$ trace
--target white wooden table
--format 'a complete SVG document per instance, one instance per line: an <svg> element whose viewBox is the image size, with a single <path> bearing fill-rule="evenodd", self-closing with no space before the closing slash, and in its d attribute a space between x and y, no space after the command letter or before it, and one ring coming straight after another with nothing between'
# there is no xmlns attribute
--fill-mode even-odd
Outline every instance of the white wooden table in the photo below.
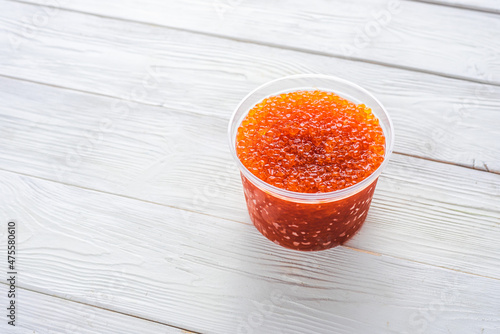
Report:
<svg viewBox="0 0 500 334"><path fill-rule="evenodd" d="M360 0L258 1L236 0L185 1L137 0L1 0L0 5L0 195L1 333L481 333L500 333L500 2L495 0L439 0L417 1ZM367 221L361 231L345 246L317 253L304 253L282 249L259 234L248 218L238 172L231 163L225 128L235 106L250 90L269 80L297 73L320 73L340 76L360 84L377 95L393 117L396 134L395 153L386 171L382 174ZM16 328L7 325L7 222L17 222Z"/></svg>

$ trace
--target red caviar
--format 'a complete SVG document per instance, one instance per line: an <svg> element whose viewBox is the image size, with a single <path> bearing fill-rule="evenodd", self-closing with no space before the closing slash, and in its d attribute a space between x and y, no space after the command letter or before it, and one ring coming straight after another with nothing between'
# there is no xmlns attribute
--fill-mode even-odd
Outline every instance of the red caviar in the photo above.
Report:
<svg viewBox="0 0 500 334"><path fill-rule="evenodd" d="M316 90L314 91L297 91L267 98L250 110L238 130L236 148L239 159L247 169L260 179L271 185L291 191L307 193L328 192L346 188L359 182L367 177L380 166L384 159L384 150L385 138L378 120L364 104L357 105L330 92Z"/></svg>
<svg viewBox="0 0 500 334"><path fill-rule="evenodd" d="M335 191L357 184L374 172L383 162L385 154L385 137L378 120L369 108L362 104L357 105L331 92L314 90L285 93L265 99L250 110L238 129L236 139L236 151L239 159L252 174L269 184L286 190L303 193L318 193ZM256 227L269 239L286 247L303 250L319 250L333 247L346 241L356 232L364 221L373 195L376 181L357 193L341 200L316 203L300 203L283 199L260 189L242 176L249 213Z"/></svg>

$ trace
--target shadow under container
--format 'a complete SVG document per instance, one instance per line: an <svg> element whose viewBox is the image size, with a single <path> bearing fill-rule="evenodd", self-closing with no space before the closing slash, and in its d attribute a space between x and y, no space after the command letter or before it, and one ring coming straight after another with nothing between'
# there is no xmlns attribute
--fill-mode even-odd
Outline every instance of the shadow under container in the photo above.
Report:
<svg viewBox="0 0 500 334"><path fill-rule="evenodd" d="M250 217L254 225L265 237L281 246L295 250L314 251L329 249L347 241L359 230L366 218L379 175L387 164L394 144L394 136L392 123L384 107L372 94L354 83L336 77L321 75L295 75L272 81L259 87L246 96L237 107L229 123L229 139L231 152L240 170L245 197ZM261 180L251 173L240 161L236 152L236 137L238 128L249 111L257 104L267 97L300 90L320 90L332 92L356 104L366 104L378 119L385 136L385 157L381 165L369 177L354 185L337 191L322 193L298 193L275 187Z"/></svg>

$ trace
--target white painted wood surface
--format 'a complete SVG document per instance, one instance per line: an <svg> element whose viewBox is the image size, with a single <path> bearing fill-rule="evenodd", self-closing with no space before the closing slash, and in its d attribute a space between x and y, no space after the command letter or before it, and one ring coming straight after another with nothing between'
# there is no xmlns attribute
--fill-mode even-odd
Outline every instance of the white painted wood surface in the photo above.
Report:
<svg viewBox="0 0 500 334"><path fill-rule="evenodd" d="M248 44L168 29L69 12L52 17L45 28L36 31L36 40L23 39L18 49L11 48L8 38L3 38L0 74L107 96L118 97L164 107L171 110L219 116L227 120L240 99L257 86L267 81L286 75L309 72L336 75L358 82L377 95L388 109L394 121L397 139L395 150L404 154L433 159L500 173L500 141L492 140L500 124L500 86L481 84L382 66ZM35 13L40 12L39 7L15 3L6 3L7 11L0 13L0 28L13 32L20 26L11 17L22 17L24 12ZM107 117L114 120L122 113L123 105L105 105ZM144 80L149 80L148 89L143 87Z"/></svg>
<svg viewBox="0 0 500 334"><path fill-rule="evenodd" d="M496 0L413 0L415 1L419 1L423 2L436 4L441 5L445 5L454 6L459 8L470 9L480 11L495 13L500 13L500 2Z"/></svg>
<svg viewBox="0 0 500 334"><path fill-rule="evenodd" d="M42 178L116 194L225 218L249 223L237 170L233 167L226 143L227 119L139 104L128 114L118 113L110 108L118 100L48 86L1 78L0 83L5 88L0 94L0 99L6 102L0 115L0 119L6 130L7 140L0 144L0 168ZM355 246L367 250L397 256L404 253L409 258L455 269L500 278L500 251L495 242L500 236L496 223L500 213L500 179L498 175L396 154L379 182L373 207L381 208L368 218L374 221L368 238L362 238ZM100 125L107 118L113 126L113 130L103 130ZM464 257L456 257L456 251L464 253ZM51 110L50 116L40 110ZM466 226L458 229L457 224Z"/></svg>
<svg viewBox="0 0 500 334"><path fill-rule="evenodd" d="M60 7L96 14L208 34L292 49L344 58L350 58L425 71L429 71L449 76L472 79L482 82L500 83L500 40L498 36L500 23L496 14L404 0L366 0L346 1L340 0L278 1L216 0L212 1L194 0L176 2L153 0L73 0L60 2ZM44 0L27 0L31 3L44 3Z"/></svg>
<svg viewBox="0 0 500 334"><path fill-rule="evenodd" d="M188 334L188 331L130 316L125 315L88 305L50 296L24 289L19 289L17 298L18 306L21 310L18 324L14 329L4 321L0 322L0 333L31 334L54 334L58 333L79 334L105 333L116 334L158 333L163 334ZM6 299L2 293L2 302Z"/></svg>
<svg viewBox="0 0 500 334"><path fill-rule="evenodd" d="M27 288L128 314L197 331L217 333L246 333L249 326L255 333L415 333L426 323L426 332L479 333L483 327L491 331L499 328L498 305L500 290L498 280L436 267L394 257L358 251L344 247L313 253L290 251L267 241L251 225L195 213L186 216L185 211L168 207L0 171L2 201L4 208L2 219L16 215L19 221L19 234L22 247L19 266L22 270L22 284Z"/></svg>
<svg viewBox="0 0 500 334"><path fill-rule="evenodd" d="M495 3L484 0L432 0L440 5L414 1L399 1L401 9L365 47L346 57L339 45L352 43L358 30L372 23L371 12L389 8L389 1L311 1L292 4L236 1L59 1L51 6L35 6L38 0L1 2L0 23L0 132L0 222L16 219L19 227L20 313L21 333L175 333L185 331L219 333L500 333L500 65L500 18ZM396 154L380 179L367 223L346 246L315 254L287 251L269 242L252 227L246 212L240 182L227 150L225 130L232 109L247 92L263 82L285 75L310 72L338 75L362 84L376 94L388 108L396 127ZM0 255L5 253L6 235L0 230ZM11 333L3 321L0 331Z"/></svg>

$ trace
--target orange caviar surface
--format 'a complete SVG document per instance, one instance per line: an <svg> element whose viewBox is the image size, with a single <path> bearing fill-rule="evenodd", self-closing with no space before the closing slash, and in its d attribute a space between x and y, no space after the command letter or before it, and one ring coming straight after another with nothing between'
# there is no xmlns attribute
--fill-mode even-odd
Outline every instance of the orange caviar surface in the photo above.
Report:
<svg viewBox="0 0 500 334"><path fill-rule="evenodd" d="M378 119L373 115L371 109L362 104L357 105L331 92L315 90L285 93L267 98L251 109L238 129L236 141L236 149L239 159L248 170L260 179L271 185L291 191L307 193L329 192L345 188L360 182L376 170L384 160L385 148L385 138Z"/></svg>

